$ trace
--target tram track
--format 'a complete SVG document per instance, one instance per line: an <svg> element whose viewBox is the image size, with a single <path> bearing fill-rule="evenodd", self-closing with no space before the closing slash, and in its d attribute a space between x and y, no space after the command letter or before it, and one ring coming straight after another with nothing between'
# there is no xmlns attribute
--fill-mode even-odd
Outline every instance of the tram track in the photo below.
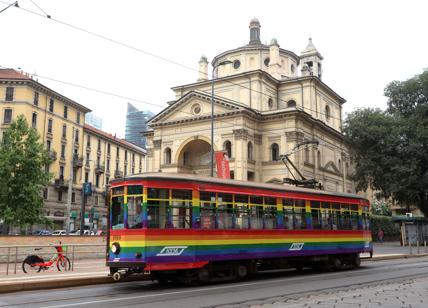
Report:
<svg viewBox="0 0 428 308"><path fill-rule="evenodd" d="M177 299L208 296L247 289L268 289L278 285L303 285L309 281L323 281L323 285L338 280L365 280L360 283L349 283L334 287L315 288L309 292L321 293L333 290L357 288L363 285L384 283L396 279L407 279L428 276L428 257L423 260L411 261L407 259L405 263L382 261L374 263L364 262L361 269L328 273L316 272L308 269L300 273L294 270L276 271L259 273L255 278L239 283L221 283L189 288L182 286L172 285L164 287L156 283L146 282L127 282L114 284L94 286L89 288L83 288L61 289L53 291L39 291L38 298L25 299L12 303L7 303L0 299L0 307L68 307L110 305L119 306L127 301L144 301L145 305L160 303ZM230 305L246 305L245 303L257 300L266 301L279 296L260 297L255 299L239 301L235 300L227 303L212 305L206 305L203 307L226 307ZM287 287L280 296L305 296L306 292L295 292L287 293ZM376 278L387 271L391 277L387 280ZM409 270L419 272L419 275L405 273ZM19 294L30 294L35 292L22 292ZM364 278L371 275L372 279ZM58 294L53 297L49 294Z"/></svg>

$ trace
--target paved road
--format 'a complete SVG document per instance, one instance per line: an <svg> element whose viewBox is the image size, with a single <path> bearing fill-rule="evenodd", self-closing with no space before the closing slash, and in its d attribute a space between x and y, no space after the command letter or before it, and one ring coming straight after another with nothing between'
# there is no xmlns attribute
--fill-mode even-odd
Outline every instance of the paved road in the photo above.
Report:
<svg viewBox="0 0 428 308"><path fill-rule="evenodd" d="M360 270L329 273L319 273L308 269L302 272L292 271L261 273L254 279L236 283L226 283L195 287L188 287L173 285L165 287L158 284L144 281L92 286L64 289L24 292L0 295L0 307L126 307L236 307L306 307L322 303L326 307L381 307L395 307L388 304L388 298L392 298L392 294L398 298L397 307L427 307L428 295L426 291L428 279L428 257L410 259L401 259L372 262L365 262ZM414 297L408 290L409 286L415 286ZM360 302L354 305L352 301L359 296ZM350 303L341 302L342 297ZM369 302L374 297L375 301Z"/></svg>

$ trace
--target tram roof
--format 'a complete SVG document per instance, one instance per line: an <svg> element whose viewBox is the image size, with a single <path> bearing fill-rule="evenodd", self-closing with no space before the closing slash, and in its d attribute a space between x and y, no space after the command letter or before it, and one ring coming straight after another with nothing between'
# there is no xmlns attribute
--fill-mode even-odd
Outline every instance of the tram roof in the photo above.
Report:
<svg viewBox="0 0 428 308"><path fill-rule="evenodd" d="M114 183L126 180L148 180L152 179L167 180L179 180L193 182L200 182L216 184L247 187L251 188L288 191L295 192L300 192L310 194L314 194L352 198L366 200L368 200L360 195L349 193L337 192L318 190L307 188L296 187L288 184L275 184L259 182L251 182L238 180L226 179L189 174L168 173L156 172L149 172L147 173L137 174L124 177L125 178L111 180L111 183Z"/></svg>

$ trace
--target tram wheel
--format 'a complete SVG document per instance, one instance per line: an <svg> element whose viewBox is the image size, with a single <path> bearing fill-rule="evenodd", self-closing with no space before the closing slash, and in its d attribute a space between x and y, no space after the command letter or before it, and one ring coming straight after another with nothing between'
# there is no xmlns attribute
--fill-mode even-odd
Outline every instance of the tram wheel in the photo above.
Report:
<svg viewBox="0 0 428 308"><path fill-rule="evenodd" d="M209 270L205 268L200 268L197 274L198 278L199 281L204 283L209 281L210 279L210 274Z"/></svg>
<svg viewBox="0 0 428 308"><path fill-rule="evenodd" d="M237 280L240 280L246 278L248 274L248 270L247 266L242 264L238 264L236 267L235 272L236 270L236 276Z"/></svg>
<svg viewBox="0 0 428 308"><path fill-rule="evenodd" d="M331 264L332 270L340 270L342 267L342 260L338 257L333 257L331 261Z"/></svg>
<svg viewBox="0 0 428 308"><path fill-rule="evenodd" d="M352 269L356 269L359 268L361 264L361 260L358 255L356 255L352 258L351 265Z"/></svg>

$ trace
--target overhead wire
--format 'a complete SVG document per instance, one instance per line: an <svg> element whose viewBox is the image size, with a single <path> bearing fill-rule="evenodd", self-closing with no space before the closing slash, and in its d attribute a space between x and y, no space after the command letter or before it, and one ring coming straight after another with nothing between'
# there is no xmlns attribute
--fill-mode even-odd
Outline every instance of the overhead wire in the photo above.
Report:
<svg viewBox="0 0 428 308"><path fill-rule="evenodd" d="M178 62L133 46L108 37L69 23L57 19L49 15L34 2L35 1L29 0L43 12L42 14L15 5L15 7L27 12L56 22L63 25L88 34L116 44L133 50L139 52L184 68L196 72L200 71ZM158 107L165 108L165 106L144 101L143 101L107 91L92 88L85 86L63 81L49 77L37 75L38 77L65 84L104 94L113 96ZM222 81L248 90L260 94L264 96L271 97L269 94L253 89L241 84L236 83L230 80L221 79L217 79L217 81ZM307 110L318 113L322 115L326 115L323 112L302 106L303 107L298 106L304 111ZM268 132L270 136L280 137L281 135ZM194 114L180 110L175 110L177 111L195 116ZM232 123L217 119L216 122L220 122L228 124ZM331 119L343 120L340 118L336 117L329 115ZM202 92L208 95L212 94L210 93L199 89L198 91ZM286 101L278 97L277 100L286 103ZM234 122L230 127L234 127L237 126ZM11 4L12 5L17 4L17 1ZM1 3L8 3L3 1L0 0ZM337 149L344 150L338 147ZM214 79L214 76L210 77ZM243 103L238 102L239 104Z"/></svg>

